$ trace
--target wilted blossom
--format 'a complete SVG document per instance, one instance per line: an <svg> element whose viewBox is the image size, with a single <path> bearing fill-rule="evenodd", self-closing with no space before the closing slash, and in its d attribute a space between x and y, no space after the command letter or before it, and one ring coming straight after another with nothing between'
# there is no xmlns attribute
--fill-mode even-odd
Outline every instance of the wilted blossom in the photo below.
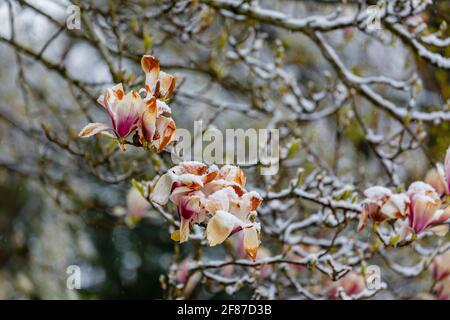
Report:
<svg viewBox="0 0 450 320"><path fill-rule="evenodd" d="M440 255L436 256L433 260L432 266L432 271L433 279L436 281L440 281L447 278L450 278L450 251L446 251L446 252Z"/></svg>
<svg viewBox="0 0 450 320"><path fill-rule="evenodd" d="M364 191L365 199L362 206L363 206L358 227L358 232L364 229L369 218L376 223L380 223L386 220L402 218L406 217L409 199L405 194L394 194L387 188L379 186L376 186L369 188Z"/></svg>
<svg viewBox="0 0 450 320"><path fill-rule="evenodd" d="M441 226L435 227L440 224L441 224L450 217L450 208L448 207L444 209L441 208L441 201L439 196L432 186L420 181L418 181L411 184L408 190L408 195L410 199L408 219L410 228L417 234L428 228L438 234L445 234L448 230L448 226Z"/></svg>
<svg viewBox="0 0 450 320"><path fill-rule="evenodd" d="M346 275L338 280L332 287L329 296L332 299L336 299L340 298L339 292L343 292L347 296L351 297L359 294L365 290L366 286L364 278L361 274L351 271Z"/></svg>
<svg viewBox="0 0 450 320"><path fill-rule="evenodd" d="M164 96L161 96L160 89L157 92L148 90L149 85L147 83L145 89L139 90L147 93L143 99L137 91L132 90L126 95L122 83L117 84L111 88L107 88L97 101L106 109L111 120L111 124L98 123L98 122L88 124L80 131L79 136L85 138L101 133L116 139L124 150L125 141L129 136L137 131L139 135L139 143L147 147L154 146L157 152L160 152L166 145L172 141L175 135L176 127L175 122L169 117L163 116L171 113L171 109L165 102L160 100L160 98L168 99L175 86L175 77L166 74L162 79L156 78L154 85L156 88L165 88L169 77L170 79L170 87L164 91ZM142 59L142 68L147 75L148 67L147 60L151 59L159 74L159 60L150 56L144 56Z"/></svg>
<svg viewBox="0 0 450 320"><path fill-rule="evenodd" d="M262 201L261 195L253 191L248 192L245 188L246 178L242 170L238 166L226 165L220 169L214 165L209 167L203 163L192 161L186 161L172 168L158 180L151 194L151 200L161 205L165 205L169 199L177 206L181 221L179 233L180 243L188 240L192 224L207 222L206 235L209 245L214 246L223 242L232 234L243 230L243 243L245 251L252 259L256 259L259 242L260 225L256 221L256 210Z"/></svg>

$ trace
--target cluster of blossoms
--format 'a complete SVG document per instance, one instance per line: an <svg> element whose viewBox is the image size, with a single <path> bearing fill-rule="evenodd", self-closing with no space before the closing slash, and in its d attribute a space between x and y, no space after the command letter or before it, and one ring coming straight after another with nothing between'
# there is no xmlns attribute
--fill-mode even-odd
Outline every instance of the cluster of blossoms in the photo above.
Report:
<svg viewBox="0 0 450 320"><path fill-rule="evenodd" d="M442 188L433 187L431 184L420 181L416 181L410 185L406 193L394 193L385 187L377 186L369 188L364 192L365 198L361 215L358 227L358 231L363 230L366 225L369 218L376 224L389 220L408 221L402 225L401 239L405 239L410 234L418 234L426 230L431 231L439 235L445 235L448 231L448 226L443 224L446 220L450 218L450 209L440 197L449 195L450 175L450 147L447 152L444 166L438 164L437 177L437 181L434 181L433 185L438 185Z"/></svg>
<svg viewBox="0 0 450 320"><path fill-rule="evenodd" d="M150 197L153 202L164 206L169 200L177 206L181 222L180 229L171 237L182 242L187 241L193 224L199 224L206 223L206 237L210 246L214 246L223 242L232 234L243 231L243 246L246 253L255 261L259 244L260 225L256 221L256 210L262 201L261 195L253 191L248 192L245 188L246 178L244 173L238 166L226 165L219 169L216 165L208 166L200 162L186 161L170 169L157 180Z"/></svg>
<svg viewBox="0 0 450 320"><path fill-rule="evenodd" d="M134 132L133 144L141 145L147 148L153 147L158 152L164 149L166 145L172 141L175 135L176 127L174 120L166 115L171 115L171 109L166 103L175 88L176 82L175 77L160 70L160 64L158 59L149 55L144 55L141 60L141 66L146 75L145 87L138 91L132 90L126 94L121 83L105 90L103 94L98 98L98 102L105 108L109 115L111 120L111 124L97 123L90 123L82 129L78 136L83 137L90 137L100 133L109 137L117 140L121 148L124 150L127 138Z"/></svg>

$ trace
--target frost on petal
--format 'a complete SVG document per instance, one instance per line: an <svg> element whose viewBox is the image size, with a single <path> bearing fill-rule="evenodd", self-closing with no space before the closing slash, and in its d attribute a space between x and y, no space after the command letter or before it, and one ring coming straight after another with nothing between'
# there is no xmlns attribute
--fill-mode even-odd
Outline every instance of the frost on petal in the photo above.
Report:
<svg viewBox="0 0 450 320"><path fill-rule="evenodd" d="M236 193L232 187L226 187L228 188L221 189L213 193L209 196L205 202L206 209L210 214L214 214L218 211L229 211L230 207L230 201L237 201L238 197Z"/></svg>
<svg viewBox="0 0 450 320"><path fill-rule="evenodd" d="M206 233L207 239L210 246L214 246L220 244L228 238L228 236L232 233L233 229L241 224L240 220L230 213L225 211L217 211L215 215L210 219L207 226Z"/></svg>
<svg viewBox="0 0 450 320"><path fill-rule="evenodd" d="M168 202L172 187L173 182L169 174L163 174L158 180L153 190L150 197L152 201L156 203L161 205L165 205Z"/></svg>
<svg viewBox="0 0 450 320"><path fill-rule="evenodd" d="M101 123L90 123L87 125L80 131L79 136L80 137L85 138L90 137L104 131L111 130L112 130L111 126Z"/></svg>
<svg viewBox="0 0 450 320"><path fill-rule="evenodd" d="M262 197L255 191L251 191L247 193L245 193L242 197L243 203L245 206L247 210L247 207L249 211L255 211L263 201Z"/></svg>
<svg viewBox="0 0 450 320"><path fill-rule="evenodd" d="M179 165L182 169L184 173L188 173L198 175L202 175L207 172L208 168L207 165L201 162L195 161L184 161L179 164Z"/></svg>
<svg viewBox="0 0 450 320"><path fill-rule="evenodd" d="M409 202L409 198L404 194L393 194L380 209L381 213L391 219L402 218L406 216Z"/></svg>
<svg viewBox="0 0 450 320"><path fill-rule="evenodd" d="M246 252L254 262L256 259L258 249L259 245L259 240L258 231L255 226L252 226L248 228L244 228L244 248Z"/></svg>
<svg viewBox="0 0 450 320"><path fill-rule="evenodd" d="M246 177L244 173L241 168L231 165L226 165L221 168L220 173L220 177L226 181L238 183L240 186L244 187L246 182Z"/></svg>
<svg viewBox="0 0 450 320"><path fill-rule="evenodd" d="M164 114L171 114L171 108L164 102L158 99L157 101L156 99L157 109L157 117L159 117Z"/></svg>
<svg viewBox="0 0 450 320"><path fill-rule="evenodd" d="M375 186L369 188L364 191L364 194L366 198L372 201L382 201L388 198L392 195L392 192L388 189L384 187L379 186Z"/></svg>
<svg viewBox="0 0 450 320"><path fill-rule="evenodd" d="M415 195L427 195L432 197L436 199L440 199L437 193L434 188L430 185L421 181L417 181L412 183L409 187L407 192L409 197L413 197Z"/></svg>

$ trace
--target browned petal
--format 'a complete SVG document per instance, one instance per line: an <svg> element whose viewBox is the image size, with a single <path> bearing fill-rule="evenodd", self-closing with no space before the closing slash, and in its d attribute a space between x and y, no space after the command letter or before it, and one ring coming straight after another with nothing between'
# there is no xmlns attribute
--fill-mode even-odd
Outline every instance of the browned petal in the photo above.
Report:
<svg viewBox="0 0 450 320"><path fill-rule="evenodd" d="M237 171L235 179L235 181L241 185L241 186L245 186L246 182L246 177L243 171L240 167L237 167Z"/></svg>
<svg viewBox="0 0 450 320"><path fill-rule="evenodd" d="M255 211L258 208L262 201L262 199L257 197L252 197L251 200L251 211Z"/></svg>
<svg viewBox="0 0 450 320"><path fill-rule="evenodd" d="M160 138L160 142L158 148L157 147L157 152L159 152L164 149L164 148L167 144L171 142L171 141L175 135L176 131L176 126L174 121L172 120L174 119L169 119L169 120L165 129Z"/></svg>
<svg viewBox="0 0 450 320"><path fill-rule="evenodd" d="M241 185L237 184L232 184L231 187L235 190L236 194L240 197L244 194L245 194L245 190Z"/></svg>
<svg viewBox="0 0 450 320"><path fill-rule="evenodd" d="M167 99L172 93L175 88L176 85L176 81L175 77L167 73L161 71L159 75L160 89L164 99Z"/></svg>
<svg viewBox="0 0 450 320"><path fill-rule="evenodd" d="M150 142L152 141L155 135L156 129L156 118L157 110L156 99L150 99L146 104L147 110L145 110L142 116L140 123L140 128L139 132L141 143L145 141Z"/></svg>
<svg viewBox="0 0 450 320"><path fill-rule="evenodd" d="M199 162L191 161L193 162L185 162L181 164L182 167L185 173L187 173L197 175L202 175L206 173L208 169L207 165L203 163Z"/></svg>
<svg viewBox="0 0 450 320"><path fill-rule="evenodd" d="M156 58L150 55L144 55L141 60L141 64L142 68L145 73L149 73L157 69L159 73L160 65L159 59Z"/></svg>
<svg viewBox="0 0 450 320"><path fill-rule="evenodd" d="M217 176L219 172L218 171L214 171L212 172L211 172L205 175L203 179L203 182L205 185L210 182L214 180Z"/></svg>
<svg viewBox="0 0 450 320"><path fill-rule="evenodd" d="M125 93L122 87L118 87L120 88L113 89L113 91L115 95L115 96L118 100L122 100L124 98L125 94Z"/></svg>

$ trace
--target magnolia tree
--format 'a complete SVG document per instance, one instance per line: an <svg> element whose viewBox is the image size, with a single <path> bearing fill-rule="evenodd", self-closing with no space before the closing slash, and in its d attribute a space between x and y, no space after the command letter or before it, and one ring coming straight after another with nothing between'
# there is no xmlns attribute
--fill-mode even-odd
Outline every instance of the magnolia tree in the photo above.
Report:
<svg viewBox="0 0 450 320"><path fill-rule="evenodd" d="M3 142L1 164L5 171L33 181L33 187L77 219L99 211L117 227L132 229L156 226L165 238L154 241L171 241L170 257L162 259L163 253L149 253L165 271L159 277L163 298L204 298L233 296L258 299L450 299L450 247L448 234L450 190L450 127L449 40L446 24L450 7L448 3L426 0L362 1L243 1L239 0L121 1L75 1L46 7L37 2L11 0L1 6L5 29L0 35L1 48L15 66L16 86L2 88L1 128L7 137ZM46 30L27 36L25 25L31 18L46 26Z"/></svg>

